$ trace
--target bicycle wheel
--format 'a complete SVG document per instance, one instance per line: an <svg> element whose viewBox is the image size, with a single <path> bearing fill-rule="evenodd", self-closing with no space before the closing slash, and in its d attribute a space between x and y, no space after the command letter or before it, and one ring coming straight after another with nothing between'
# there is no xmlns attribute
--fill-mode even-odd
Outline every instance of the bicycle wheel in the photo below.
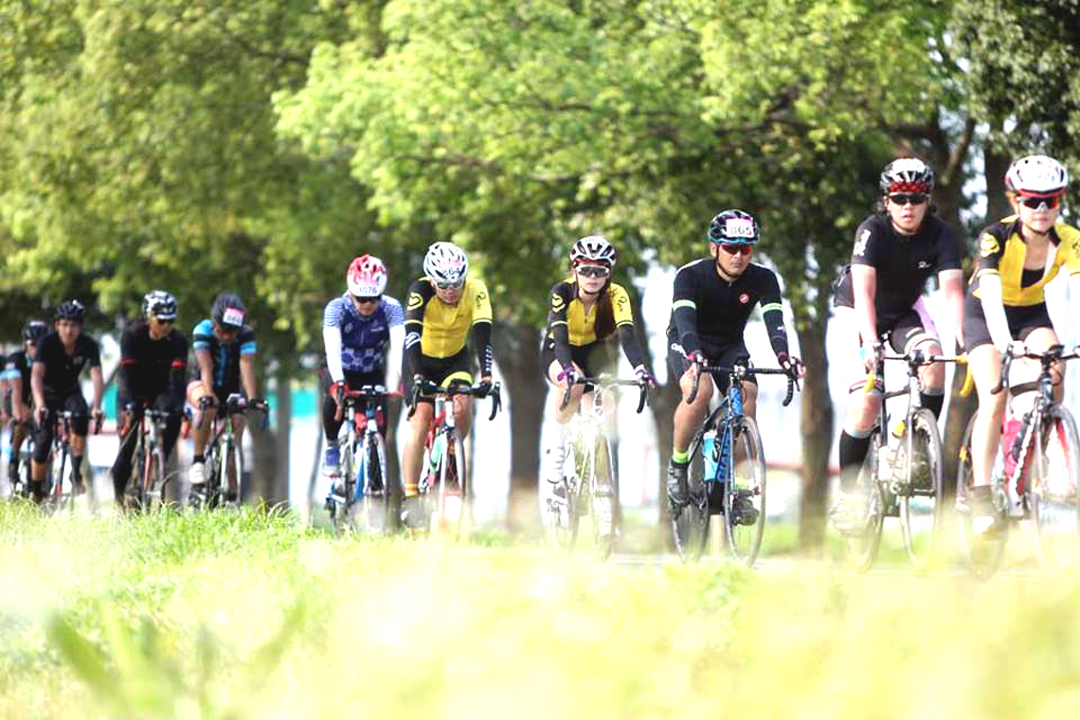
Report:
<svg viewBox="0 0 1080 720"><path fill-rule="evenodd" d="M733 558L752 567L760 550L765 525L766 511L766 468L761 438L755 419L743 415L735 425L730 456L734 462L725 481L724 506L724 522L728 548ZM748 500L753 507L754 513L749 512Z"/></svg>
<svg viewBox="0 0 1080 720"><path fill-rule="evenodd" d="M1036 452L1030 471L1030 482L1034 521L1037 533L1039 557L1042 565L1050 569L1065 567L1075 562L1077 546L1080 535L1080 448L1075 420L1067 408L1053 405L1047 412L1031 452Z"/></svg>
<svg viewBox="0 0 1080 720"><path fill-rule="evenodd" d="M995 572L1003 556L1008 533L1009 519L1003 511L999 520L1000 529L994 532L977 533L972 525L971 498L974 481L971 457L971 438L976 417L971 418L965 431L961 445L957 474L956 510L962 559L976 577L988 577ZM999 443L992 467L992 478L1000 478L1004 471L1003 453ZM1000 501L1000 480L994 480L995 503Z"/></svg>
<svg viewBox="0 0 1080 720"><path fill-rule="evenodd" d="M163 471L161 464L160 452L154 447L150 447L145 453L144 462L140 479L142 489L143 507L146 512L158 510L162 507L163 495L162 481Z"/></svg>
<svg viewBox="0 0 1080 720"><path fill-rule="evenodd" d="M357 474L362 471L362 455L357 451L358 439L352 439L339 445L340 449L338 477L331 483L329 492L325 500L325 507L336 534L340 534L345 531L354 529L354 525L352 499L355 495L357 480ZM340 494L334 492L334 482L340 489Z"/></svg>
<svg viewBox="0 0 1080 720"><path fill-rule="evenodd" d="M576 543L583 507L579 492L581 486L575 441L565 441L561 450L563 454L563 473L558 484L551 492L551 497L547 498L549 523L549 535L552 543L555 548L571 553Z"/></svg>
<svg viewBox="0 0 1080 720"><path fill-rule="evenodd" d="M871 434L871 440L865 460L859 472L858 483L860 490L866 497L868 514L866 526L861 533L845 533L845 543L847 560L853 569L863 573L870 568L876 559L880 546L884 519L886 510L885 505L886 500L879 481L878 474L880 448L877 441L877 429Z"/></svg>
<svg viewBox="0 0 1080 720"><path fill-rule="evenodd" d="M454 538L463 537L467 531L467 477L465 471L464 445L456 432L448 436L449 441L442 454L438 474L438 484L435 511L431 519L433 529Z"/></svg>
<svg viewBox="0 0 1080 720"><path fill-rule="evenodd" d="M670 509L673 537L677 553L684 562L695 562L700 559L707 541L709 525L709 509L707 488L703 477L704 468L701 450L702 442L700 433L691 444L688 471L689 502L685 506Z"/></svg>
<svg viewBox="0 0 1080 720"><path fill-rule="evenodd" d="M618 498L615 491L616 485L610 444L606 435L600 434L596 442L590 486L590 511L592 520L594 547L598 559L606 560L613 551L617 533L616 523Z"/></svg>
<svg viewBox="0 0 1080 720"><path fill-rule="evenodd" d="M235 509L240 506L242 494L242 480L244 472L244 461L242 449L230 441L222 448L220 460L221 464L219 489L223 506ZM230 467L235 475L235 491L230 489Z"/></svg>
<svg viewBox="0 0 1080 720"><path fill-rule="evenodd" d="M364 531L374 534L389 534L393 529L392 506L390 488L387 476L387 467L385 442L380 433L367 433L363 445L363 475L358 479L361 484L361 515Z"/></svg>
<svg viewBox="0 0 1080 720"><path fill-rule="evenodd" d="M941 441L935 417L930 410L922 408L915 413L906 427L905 435L901 441L907 460L903 473L906 482L900 492L900 519L904 545L910 560L917 567L924 566L933 550L935 538L940 527L943 510L943 474Z"/></svg>
<svg viewBox="0 0 1080 720"><path fill-rule="evenodd" d="M62 511L69 511L73 509L74 493L70 477L64 477L70 473L70 465L68 452L65 447L59 454L59 459L55 458L50 467L49 488L46 499L49 512L54 513Z"/></svg>

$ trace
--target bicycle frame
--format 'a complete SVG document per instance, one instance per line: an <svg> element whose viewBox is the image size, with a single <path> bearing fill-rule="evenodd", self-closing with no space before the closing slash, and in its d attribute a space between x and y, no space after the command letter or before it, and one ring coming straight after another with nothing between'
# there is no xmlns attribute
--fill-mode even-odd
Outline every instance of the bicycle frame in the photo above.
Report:
<svg viewBox="0 0 1080 720"><path fill-rule="evenodd" d="M262 408L242 404L243 396L235 393L228 396L225 402L218 407L204 453L208 461L213 458L213 462L206 462L210 473L202 489L193 488L192 493L198 503L203 503L214 508L226 493L230 493L229 470L233 468L236 480L235 501L227 501L238 503L242 496L243 468L242 448L237 445L235 440L234 415L255 411L263 412ZM205 415L201 414L196 425L201 426L205 419Z"/></svg>
<svg viewBox="0 0 1080 720"><path fill-rule="evenodd" d="M145 407L141 412L135 450L133 454L133 466L138 467L138 475L135 487L136 493L136 500L142 509L149 509L156 504L163 504L167 485L176 472L166 473L167 461L162 443L163 425L171 418L168 412Z"/></svg>
<svg viewBox="0 0 1080 720"><path fill-rule="evenodd" d="M384 533L391 529L390 508L390 488L387 476L385 441L379 429L380 401L389 395L384 387L367 385L355 390L344 390L337 412L337 419L344 417L347 428L344 439L339 438L335 442L344 447L341 464L343 495L335 495L332 490L327 496L325 505L336 527L340 529L342 523L351 522L351 510L356 503L364 502L363 523L366 529ZM369 465L374 450L382 489L372 487L374 473ZM383 504L376 507L380 498Z"/></svg>

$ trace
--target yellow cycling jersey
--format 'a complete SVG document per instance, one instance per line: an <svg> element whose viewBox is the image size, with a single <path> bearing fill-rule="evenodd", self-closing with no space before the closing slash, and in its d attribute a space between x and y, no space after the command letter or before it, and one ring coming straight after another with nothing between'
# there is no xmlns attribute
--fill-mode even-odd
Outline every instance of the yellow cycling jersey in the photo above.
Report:
<svg viewBox="0 0 1080 720"><path fill-rule="evenodd" d="M598 338L596 332L596 320L598 303L594 303L587 313L579 297L573 280L567 279L553 287L551 293L551 303L548 317L549 337L552 337L550 329L559 324L568 325L569 345L578 347L587 345L606 338ZM614 315L615 327L634 324L629 295L623 287L615 283L610 283L607 292L611 299Z"/></svg>
<svg viewBox="0 0 1080 720"><path fill-rule="evenodd" d="M1050 233L1051 242L1042 276L1036 281L1025 286L1023 282L1025 258L1027 246L1021 235L1021 224L1017 215L1012 215L988 227L979 235L974 282L984 275L995 274L1001 278L1003 304L1007 306L1032 306L1045 302L1045 285L1056 277L1063 265L1070 275L1080 273L1080 230L1061 222L1056 223ZM975 297L982 297L977 286L972 291Z"/></svg>
<svg viewBox="0 0 1080 720"><path fill-rule="evenodd" d="M413 282L409 289L405 319L406 332L416 332L421 325L421 354L435 358L448 358L462 350L466 344L471 327L478 322L492 322L492 312L488 290L482 281L470 278L466 280L461 296L456 304L450 305L438 299L434 286L427 277L423 277Z"/></svg>

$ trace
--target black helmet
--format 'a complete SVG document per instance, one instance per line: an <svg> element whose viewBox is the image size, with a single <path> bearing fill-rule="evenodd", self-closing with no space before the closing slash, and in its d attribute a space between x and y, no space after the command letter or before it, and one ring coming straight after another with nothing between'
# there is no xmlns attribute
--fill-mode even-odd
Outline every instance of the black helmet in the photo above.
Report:
<svg viewBox="0 0 1080 720"><path fill-rule="evenodd" d="M159 290L153 290L145 295L143 301L143 312L147 317L152 316L163 321L174 321L177 316L177 303L174 297L170 293Z"/></svg>
<svg viewBox="0 0 1080 720"><path fill-rule="evenodd" d="M714 243L754 244L760 239L760 227L752 215L743 211L735 209L730 209L719 213L711 220L708 231L708 241Z"/></svg>
<svg viewBox="0 0 1080 720"><path fill-rule="evenodd" d="M245 324L246 316L246 310L244 304L237 295L230 293L221 293L215 298L212 308L211 315L214 323L225 329L239 330Z"/></svg>
<svg viewBox="0 0 1080 720"><path fill-rule="evenodd" d="M86 313L86 308L80 301L73 299L62 303L56 308L55 315L55 320L65 320L78 322L80 323L84 321Z"/></svg>
<svg viewBox="0 0 1080 720"><path fill-rule="evenodd" d="M50 329L46 322L38 320L31 320L22 328L22 334L24 342L36 344L42 337L48 333Z"/></svg>
<svg viewBox="0 0 1080 720"><path fill-rule="evenodd" d="M918 158L899 158L889 163L885 168L880 177L880 186L883 194L898 193L913 193L930 194L934 186L934 173L928 165Z"/></svg>

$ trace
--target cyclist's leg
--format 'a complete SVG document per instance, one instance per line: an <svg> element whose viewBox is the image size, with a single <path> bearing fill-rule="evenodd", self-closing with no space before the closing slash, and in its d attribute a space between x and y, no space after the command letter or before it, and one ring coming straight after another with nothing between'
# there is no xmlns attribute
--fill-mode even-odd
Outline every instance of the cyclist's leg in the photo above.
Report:
<svg viewBox="0 0 1080 720"><path fill-rule="evenodd" d="M54 431L55 413L59 406L60 400L46 396L46 405L48 412L43 422L39 423L35 422L33 433L35 448L31 468L32 484L31 489L35 499L39 501L44 498L44 487L48 460L51 453Z"/></svg>
<svg viewBox="0 0 1080 720"><path fill-rule="evenodd" d="M402 484L404 497L411 497L417 495L421 470L421 463L426 435L430 427L434 410L432 397L422 397L417 400L406 434L402 458ZM438 379L431 374L439 372L438 361L421 357L420 368L410 368L407 359L404 363L406 383L410 382L415 373L433 381ZM406 403L411 402L411 396L406 395Z"/></svg>
<svg viewBox="0 0 1080 720"><path fill-rule="evenodd" d="M113 480L114 494L117 504L122 502L132 471L131 465L137 441L141 418L141 413L137 412L131 415L123 412L123 408L129 401L127 394L122 391L117 394L116 409L116 415L121 420L119 449L111 471Z"/></svg>
<svg viewBox="0 0 1080 720"><path fill-rule="evenodd" d="M82 464L86 449L86 439L89 428L89 408L80 390L77 389L64 400L64 409L72 413L70 445L72 477L77 487L82 488Z"/></svg>
<svg viewBox="0 0 1080 720"><path fill-rule="evenodd" d="M1026 346L1034 352L1043 352L1052 346L1061 343L1052 326L1039 326L1028 329L1021 333L1022 338ZM1064 401L1064 363L1059 361L1053 364L1051 368L1051 380L1053 384L1053 397L1056 404ZM1041 371L1041 366L1038 361L1028 360L1028 367L1034 377L1029 379L1037 379L1037 373Z"/></svg>
<svg viewBox="0 0 1080 720"><path fill-rule="evenodd" d="M246 421L245 416L241 413L237 413L232 415L234 442L230 456L224 459L228 464L227 466L228 470L227 474L229 487L228 488L230 499L235 499L239 491L239 482L238 473L239 465L236 458L237 454L242 452L244 435L246 427Z"/></svg>
<svg viewBox="0 0 1080 720"><path fill-rule="evenodd" d="M186 391L188 404L194 408L196 419L194 426L194 443L192 463L189 478L192 485L202 484L206 481L205 470L205 449L208 443L210 435L214 428L217 410L214 406L207 407L200 410L199 405L202 398L209 396L200 380L193 380L188 385Z"/></svg>
<svg viewBox="0 0 1080 720"><path fill-rule="evenodd" d="M674 414L673 453L672 462L683 465L689 461L687 454L690 443L706 415L714 390L713 378L709 375L705 375L700 378L697 396L691 405L684 401L691 394L695 369L691 368L680 348L671 348L668 354L668 362L672 378L678 378L683 400L678 403Z"/></svg>
<svg viewBox="0 0 1080 720"><path fill-rule="evenodd" d="M1002 421L1005 413L1007 397L1005 392L991 393L991 389L1000 382L1001 356L992 343L987 342L967 349L968 365L972 374L978 398L978 408L971 438L971 451L973 482L974 486L988 486L991 481L991 472L995 453L1000 442Z"/></svg>
<svg viewBox="0 0 1080 720"><path fill-rule="evenodd" d="M942 355L942 348L935 325L926 308L921 297L910 312L903 317L896 323L890 336L890 344L897 353L904 354L917 349L928 355ZM920 399L922 406L930 410L938 418L944 403L945 366L941 363L935 363L923 366L918 372L923 388Z"/></svg>
<svg viewBox="0 0 1080 720"><path fill-rule="evenodd" d="M560 386L559 375L563 372L562 367L556 358L553 341L549 339L544 344L540 353L540 363L546 381L550 382L557 395L556 412L556 421L560 424L565 424L576 411L585 387L579 384L571 387L571 398L565 409L559 409L564 392ZM572 363L575 373L587 375L576 358L572 357Z"/></svg>
<svg viewBox="0 0 1080 720"><path fill-rule="evenodd" d="M871 440L870 436L879 415L884 381L879 377L870 391L866 391L867 373L859 353L861 343L854 308L835 305L834 310L836 324L846 351L842 355L844 366L844 375L848 384L848 402L839 442L840 488L843 494L854 493L857 489L858 474L868 452Z"/></svg>
<svg viewBox="0 0 1080 720"><path fill-rule="evenodd" d="M183 400L170 390L157 395L151 403L155 410L168 413L169 417L163 428L162 445L163 455L167 463L170 458L180 433L183 416Z"/></svg>
<svg viewBox="0 0 1080 720"><path fill-rule="evenodd" d="M344 421L343 416L338 418L338 406L332 394L333 384L328 371L320 372L324 394L324 399L322 411L322 421L325 441L328 447L336 443L340 429ZM347 374L344 383L351 389L355 388L350 382Z"/></svg>

